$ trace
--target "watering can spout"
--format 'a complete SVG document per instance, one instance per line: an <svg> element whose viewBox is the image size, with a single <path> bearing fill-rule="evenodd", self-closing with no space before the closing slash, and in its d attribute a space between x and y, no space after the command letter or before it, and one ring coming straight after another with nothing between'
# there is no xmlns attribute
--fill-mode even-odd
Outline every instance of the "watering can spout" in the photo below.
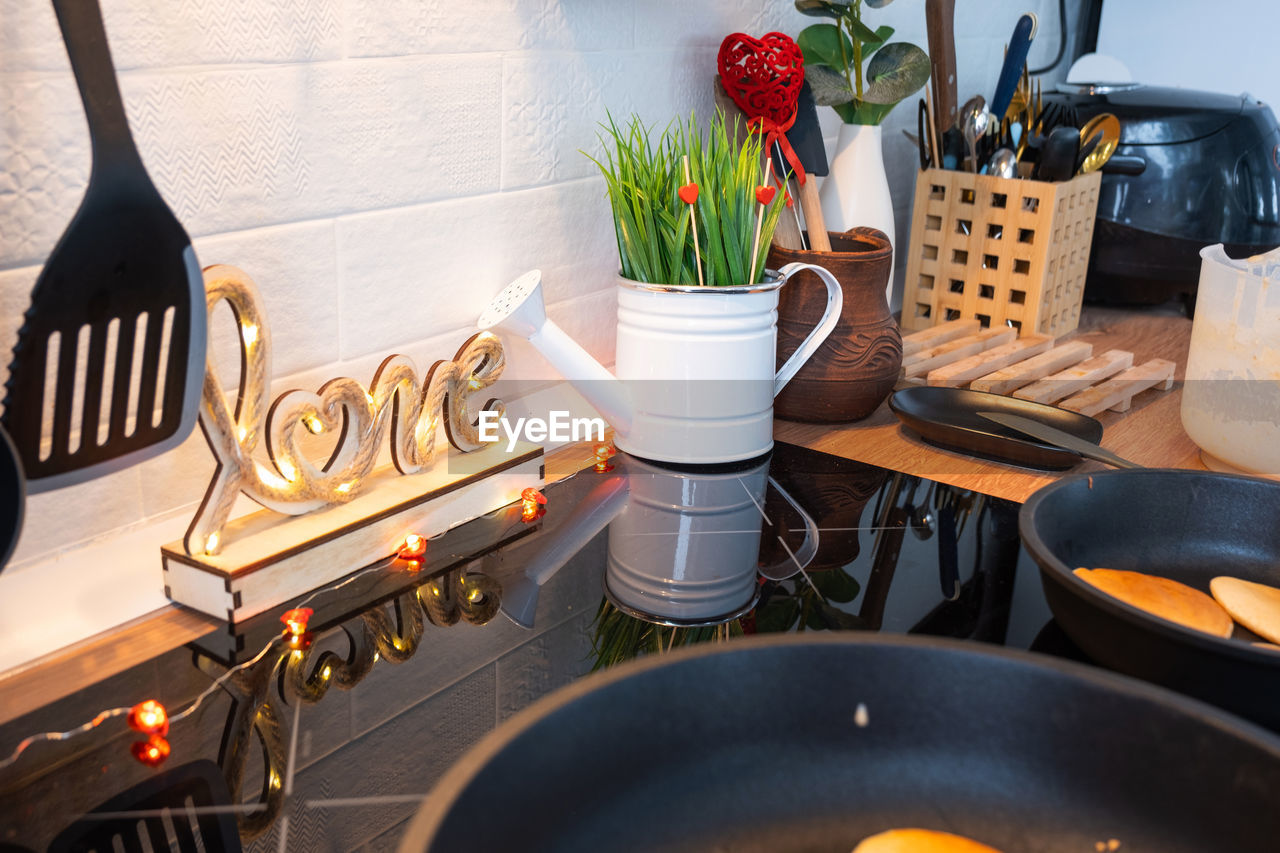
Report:
<svg viewBox="0 0 1280 853"><path fill-rule="evenodd" d="M533 270L521 276L505 288L490 304L478 321L477 328L481 330L501 330L527 339L600 413L620 436L630 432L634 412L623 384L582 347L546 316L539 270Z"/></svg>

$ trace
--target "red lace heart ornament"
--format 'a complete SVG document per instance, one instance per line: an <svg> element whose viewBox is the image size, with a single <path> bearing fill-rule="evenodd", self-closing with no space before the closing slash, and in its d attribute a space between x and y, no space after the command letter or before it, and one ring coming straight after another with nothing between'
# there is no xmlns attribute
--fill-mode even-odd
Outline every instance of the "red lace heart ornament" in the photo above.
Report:
<svg viewBox="0 0 1280 853"><path fill-rule="evenodd" d="M761 186L756 189L755 193L757 201L762 205L767 205L771 203L776 193L776 187L770 186Z"/></svg>
<svg viewBox="0 0 1280 853"><path fill-rule="evenodd" d="M691 205L697 201L699 189L697 183L692 183L679 187L678 194L681 200L685 203Z"/></svg>
<svg viewBox="0 0 1280 853"><path fill-rule="evenodd" d="M723 40L718 53L718 67L722 84L729 97L747 116L752 130L765 135L765 150L778 143L786 161L800 183L804 182L804 169L785 134L795 123L798 97L804 82L803 53L794 40L781 32L771 32L759 39L740 33L731 34Z"/></svg>
<svg viewBox="0 0 1280 853"><path fill-rule="evenodd" d="M786 124L794 118L798 96L804 81L803 54L794 40L781 32L771 32L758 39L742 33L734 33L724 39L718 52L718 67L722 83L728 95L749 118L764 117L779 125Z"/></svg>

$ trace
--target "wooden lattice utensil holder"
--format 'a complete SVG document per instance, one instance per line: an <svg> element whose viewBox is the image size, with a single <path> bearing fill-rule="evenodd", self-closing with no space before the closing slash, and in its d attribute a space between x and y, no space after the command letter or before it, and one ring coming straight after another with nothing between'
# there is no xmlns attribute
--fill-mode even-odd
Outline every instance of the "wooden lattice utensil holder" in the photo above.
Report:
<svg viewBox="0 0 1280 853"><path fill-rule="evenodd" d="M917 177L901 323L903 331L923 329L948 320L974 318L984 327L1011 326L1021 331L1058 336L1074 330L1078 324L1097 205L1101 174L1094 172L1059 183L993 177L952 170L930 169L919 172Z"/></svg>

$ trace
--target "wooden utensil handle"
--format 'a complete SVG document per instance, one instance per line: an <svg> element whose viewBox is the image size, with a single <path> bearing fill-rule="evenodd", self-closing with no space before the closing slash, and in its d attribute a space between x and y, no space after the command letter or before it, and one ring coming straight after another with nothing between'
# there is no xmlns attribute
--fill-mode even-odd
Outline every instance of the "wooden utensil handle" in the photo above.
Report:
<svg viewBox="0 0 1280 853"><path fill-rule="evenodd" d="M932 68L931 87L934 93L935 115L940 124L938 129L940 134L955 125L957 108L956 59L954 37L954 20L955 0L926 0L926 18L928 45Z"/></svg>
<svg viewBox="0 0 1280 853"><path fill-rule="evenodd" d="M831 245L828 237L816 186L816 176L811 173L806 176L805 182L799 188L800 200L805 220L811 251L831 252Z"/></svg>
<svg viewBox="0 0 1280 853"><path fill-rule="evenodd" d="M129 128L111 56L98 0L53 0L53 6L84 107L92 143L95 167L100 158L138 157Z"/></svg>

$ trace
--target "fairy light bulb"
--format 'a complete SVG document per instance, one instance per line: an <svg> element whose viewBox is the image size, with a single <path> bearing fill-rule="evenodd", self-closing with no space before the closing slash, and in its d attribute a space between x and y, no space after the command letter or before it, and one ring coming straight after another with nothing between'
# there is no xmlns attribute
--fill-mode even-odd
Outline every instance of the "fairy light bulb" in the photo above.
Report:
<svg viewBox="0 0 1280 853"><path fill-rule="evenodd" d="M131 745L130 750L134 758L144 765L153 768L157 767L167 759L171 752L171 747L167 739L160 735L154 734L145 741L136 741Z"/></svg>
<svg viewBox="0 0 1280 853"><path fill-rule="evenodd" d="M285 632L293 637L301 637L308 632L308 622L314 612L312 608L302 607L286 611L281 615L280 620L285 626Z"/></svg>
<svg viewBox="0 0 1280 853"><path fill-rule="evenodd" d="M148 699L133 706L129 712L127 719L129 727L135 731L150 735L164 735L168 733L169 727L169 718L164 705L154 699Z"/></svg>
<svg viewBox="0 0 1280 853"><path fill-rule="evenodd" d="M398 557L407 560L416 560L421 558L425 554L426 546L426 542L425 538L417 534L410 533L406 535L400 548L397 553Z"/></svg>
<svg viewBox="0 0 1280 853"><path fill-rule="evenodd" d="M522 506L521 519L526 522L530 522L542 516L545 512L545 506L548 498L533 486L523 490L521 494Z"/></svg>
<svg viewBox="0 0 1280 853"><path fill-rule="evenodd" d="M612 446L603 443L595 445L594 452L595 461L594 470L598 472L603 473L613 470L614 466L608 461L616 452Z"/></svg>

